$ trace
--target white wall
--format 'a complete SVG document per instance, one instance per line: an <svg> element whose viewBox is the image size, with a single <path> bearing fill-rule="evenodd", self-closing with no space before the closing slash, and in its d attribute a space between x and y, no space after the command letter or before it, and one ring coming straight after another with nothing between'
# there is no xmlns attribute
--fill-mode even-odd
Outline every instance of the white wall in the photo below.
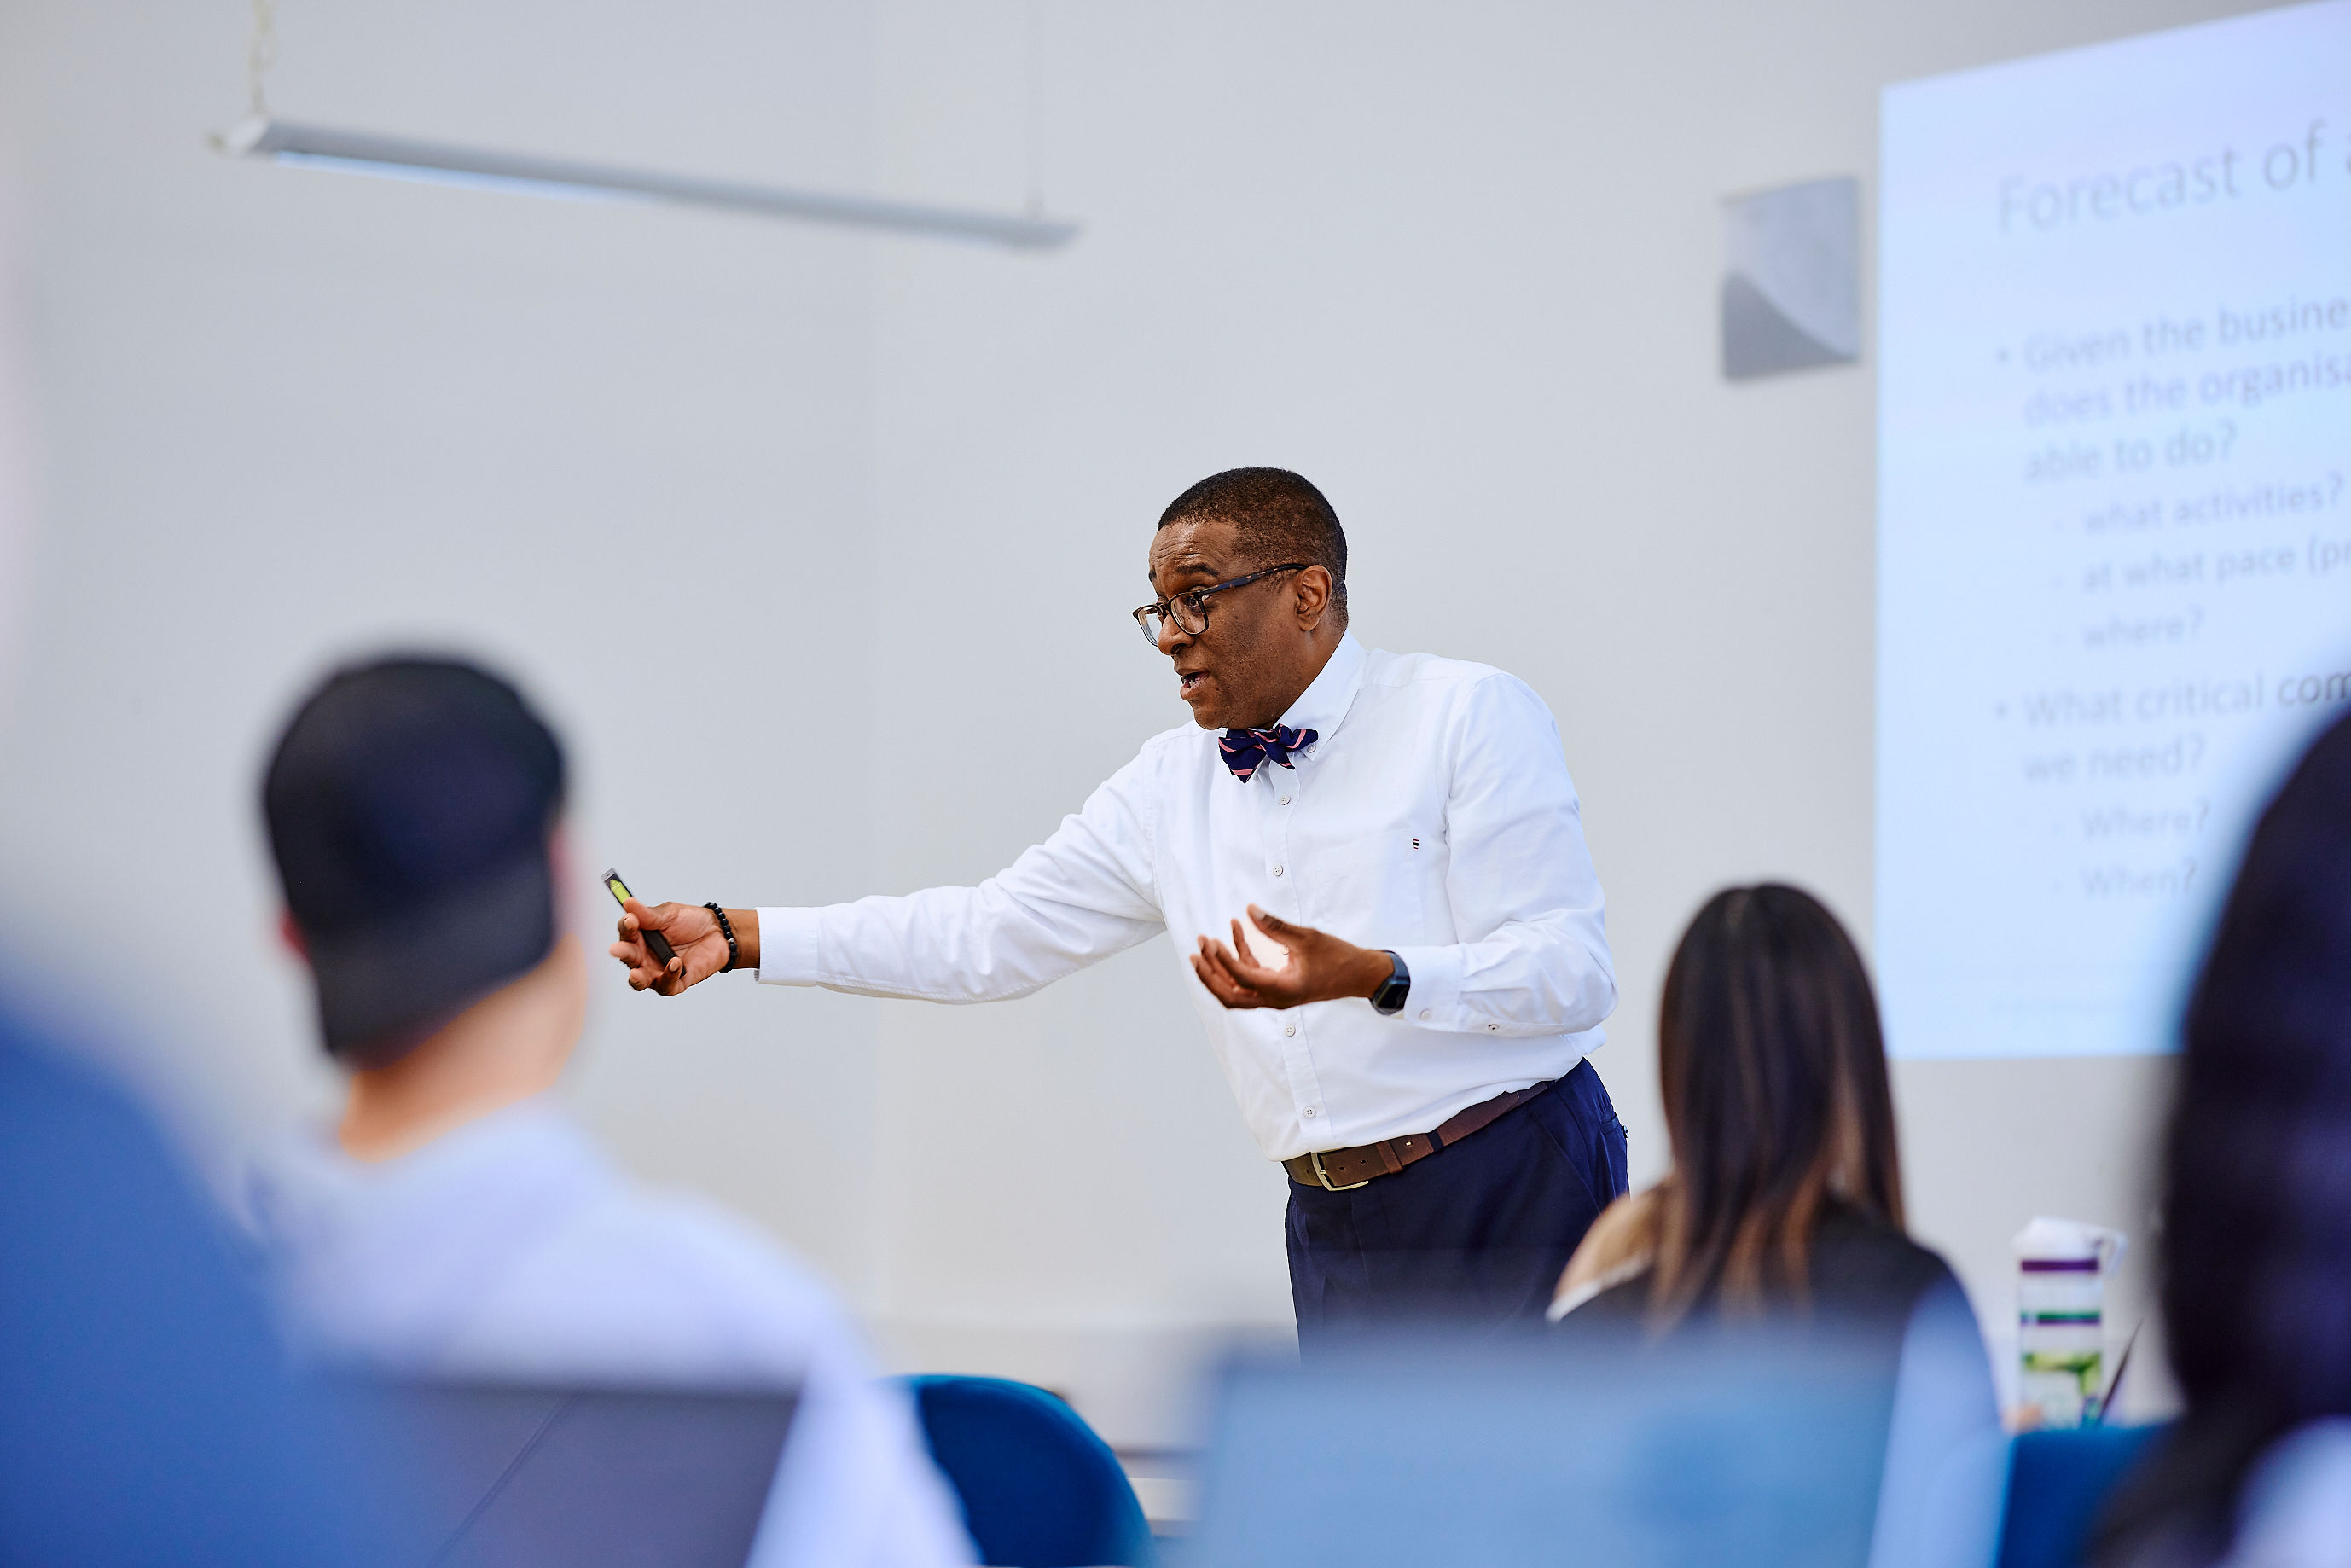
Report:
<svg viewBox="0 0 2351 1568"><path fill-rule="evenodd" d="M29 377L25 368L26 304L18 270L24 241L19 187L23 131L18 115L0 101L0 726L5 726L21 652L16 628L27 594L27 559L34 524L37 487L29 434L32 417Z"/></svg>
<svg viewBox="0 0 2351 1568"><path fill-rule="evenodd" d="M0 10L0 88L26 126L32 350L49 500L24 686L0 751L0 852L18 908L39 913L43 962L18 964L8 981L110 1019L217 1158L325 1092L298 977L270 942L275 897L258 836L257 769L293 699L333 655L398 641L476 648L518 674L572 741L582 915L610 929L591 875L612 859L651 895L842 897L873 879L867 743L873 727L870 247L862 238L697 214L532 201L229 162L204 141L244 111L245 5L17 2ZM862 184L868 155L871 32L862 11L818 5L624 6L291 0L271 97L287 115L688 168ZM644 1168L720 1189L853 1279L868 1269L874 1015L829 998L779 1021L739 988L688 1013L631 996L600 966L599 1006L576 1090L593 1115Z"/></svg>
<svg viewBox="0 0 2351 1568"><path fill-rule="evenodd" d="M1689 913L1728 880L1787 877L1823 893L1865 940L1871 916L1874 378L1869 363L1732 387L1716 370L1720 197L1819 174L1874 175L1876 94L1885 82L2201 18L2232 8L2200 0L1954 5L1811 0L1771 5L1040 5L1035 16L1035 172L1049 204L1089 225L1066 259L986 261L909 246L880 252L880 552L894 601L932 635L884 647L881 855L887 887L985 874L1045 830L1146 735L1183 718L1165 670L1125 626L1156 511L1190 480L1238 463L1295 466L1326 488L1350 529L1353 627L1370 643L1492 661L1529 679L1558 714L1604 883L1625 998L1597 1065L1628 1123L1637 1177L1663 1168L1652 1038L1663 965ZM884 1009L885 1145L911 1174L920 1151L995 1141L948 1186L884 1182L884 1307L906 1344L968 1354L992 1334L1007 1364L1084 1382L1123 1327L1143 1368L1182 1350L1181 1326L1227 1312L1281 1322L1280 1180L1252 1159L1176 991L1172 954L1157 941L1071 986L985 1012ZM1991 1323L2012 1312L2007 1237L2043 1210L2147 1229L2137 1150L2163 1094L2163 1062L1903 1063L1896 1074L1916 1227L1959 1264ZM890 186L980 202L1025 193L1024 5L886 1L880 35L879 168ZM2144 1310L2143 1274L2117 1285L2116 1321Z"/></svg>
<svg viewBox="0 0 2351 1568"><path fill-rule="evenodd" d="M1371 643L1493 661L1528 678L1558 712L1604 880L1625 999L1599 1062L1649 1176L1663 1158L1649 1042L1662 964L1690 910L1725 880L1782 875L1819 889L1865 937L1870 915L1873 382L1869 364L1730 388L1715 371L1719 198L1737 190L1874 168L1876 90L1890 80L2220 15L2227 0L1408 6L984 3L766 6L285 0L275 102L288 114L664 166L1018 206L1031 183L1088 228L1070 252L1030 257L677 213L549 204L229 163L200 140L241 110L244 6L21 0L0 11L0 95L25 111L34 369L48 497L29 682L0 741L0 859L50 944L8 984L102 1010L218 1156L323 1094L295 974L273 954L252 791L261 747L322 659L398 635L483 647L539 691L574 744L584 873L614 859L651 894L811 902L987 874L1183 710L1128 624L1152 519L1186 483L1238 462L1290 465L1322 483L1350 526L1355 627ZM577 1097L636 1164L740 1204L843 1277L908 1364L1005 1370L1064 1385L1121 1440L1175 1436L1188 1359L1224 1327L1286 1323L1279 1176L1254 1154L1156 943L1023 1003L957 1011L726 984L674 1005L630 997L606 974ZM2004 1317L2007 1235L2036 1209L2146 1228L2136 1152L2165 1082L2161 1062L1905 1063L1896 1073L1916 1221Z"/></svg>

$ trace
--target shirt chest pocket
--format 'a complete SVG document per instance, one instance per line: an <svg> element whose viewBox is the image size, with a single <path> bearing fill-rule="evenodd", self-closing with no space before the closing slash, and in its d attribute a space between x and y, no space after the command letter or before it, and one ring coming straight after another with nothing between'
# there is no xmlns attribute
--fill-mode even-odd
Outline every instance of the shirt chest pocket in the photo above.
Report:
<svg viewBox="0 0 2351 1568"><path fill-rule="evenodd" d="M1367 833L1323 847L1311 860L1311 882L1301 887L1306 923L1358 945L1384 947L1416 945L1426 940L1430 877L1442 875L1443 846L1429 831L1397 829Z"/></svg>

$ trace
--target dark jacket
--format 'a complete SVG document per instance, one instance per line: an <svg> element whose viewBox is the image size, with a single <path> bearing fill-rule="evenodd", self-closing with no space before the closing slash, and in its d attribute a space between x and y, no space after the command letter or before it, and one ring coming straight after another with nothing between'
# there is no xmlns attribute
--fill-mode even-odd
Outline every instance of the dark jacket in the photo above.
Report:
<svg viewBox="0 0 2351 1568"><path fill-rule="evenodd" d="M1808 1299L1801 1302L1785 1286L1766 1285L1763 1317L1768 1321L1813 1318L1835 1322L1842 1327L1884 1331L1889 1354L1898 1354L1901 1335L1922 1296L1939 1284L1958 1285L1945 1260L1896 1228L1834 1199L1823 1209L1808 1247ZM1646 1270L1601 1291L1563 1318L1557 1328L1571 1332L1635 1324L1647 1312L1650 1277ZM1696 1305L1682 1326L1696 1327L1722 1320L1711 1291Z"/></svg>

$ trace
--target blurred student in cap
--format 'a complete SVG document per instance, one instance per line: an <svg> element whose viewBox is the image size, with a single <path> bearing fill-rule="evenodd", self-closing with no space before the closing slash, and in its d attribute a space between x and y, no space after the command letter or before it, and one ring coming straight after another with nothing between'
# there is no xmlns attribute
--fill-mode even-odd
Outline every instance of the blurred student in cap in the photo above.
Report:
<svg viewBox="0 0 2351 1568"><path fill-rule="evenodd" d="M311 968L324 1046L350 1075L340 1120L299 1135L253 1174L250 1215L271 1257L298 1346L309 1360L407 1375L706 1388L798 1388L800 1401L753 1561L820 1568L970 1562L956 1504L926 1456L906 1396L876 1378L841 1306L820 1280L715 1207L638 1186L617 1169L550 1094L584 1024L587 971L580 942L560 928L556 881L566 767L557 739L509 685L463 663L401 658L338 672L301 706L278 744L263 787L267 829L286 895L285 936Z"/></svg>

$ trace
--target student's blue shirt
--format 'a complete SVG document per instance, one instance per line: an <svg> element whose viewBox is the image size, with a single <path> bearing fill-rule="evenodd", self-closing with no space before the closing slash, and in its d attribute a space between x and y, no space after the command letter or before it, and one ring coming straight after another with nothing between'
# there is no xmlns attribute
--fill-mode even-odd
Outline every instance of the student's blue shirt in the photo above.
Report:
<svg viewBox="0 0 2351 1568"><path fill-rule="evenodd" d="M72 1568L162 1563L270 1568L280 1564L371 1563L376 1539L354 1502L358 1484L326 1409L289 1381L265 1312L225 1252L216 1222L154 1130L118 1092L38 1042L0 1011L0 1563Z"/></svg>

